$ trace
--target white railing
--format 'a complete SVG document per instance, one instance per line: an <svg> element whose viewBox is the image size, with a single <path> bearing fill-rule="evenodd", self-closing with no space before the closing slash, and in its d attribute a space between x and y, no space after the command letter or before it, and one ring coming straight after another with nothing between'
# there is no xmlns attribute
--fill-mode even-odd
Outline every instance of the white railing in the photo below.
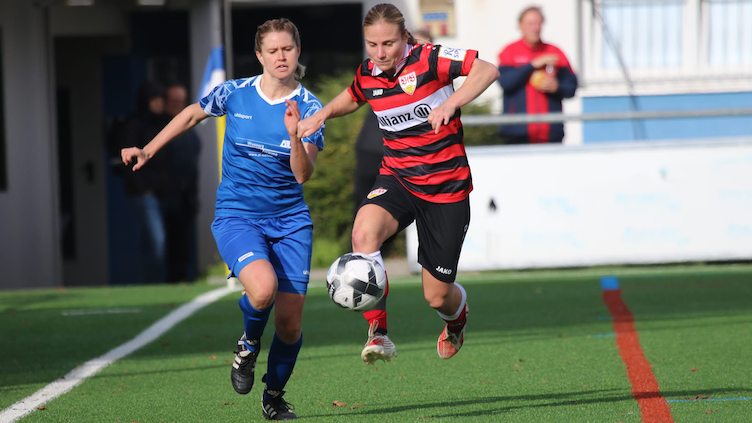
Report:
<svg viewBox="0 0 752 423"><path fill-rule="evenodd" d="M687 110L653 111L636 111L614 112L573 114L555 113L533 114L497 115L462 115L462 122L464 126L503 125L514 124L541 123L559 123L575 121L631 120L683 118L719 117L740 116L752 116L752 108L736 108L731 109Z"/></svg>

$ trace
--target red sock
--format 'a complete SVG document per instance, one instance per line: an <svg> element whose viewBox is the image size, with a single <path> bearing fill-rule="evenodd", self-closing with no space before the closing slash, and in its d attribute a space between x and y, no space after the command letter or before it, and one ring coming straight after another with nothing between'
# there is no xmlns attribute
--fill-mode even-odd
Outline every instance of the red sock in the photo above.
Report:
<svg viewBox="0 0 752 423"><path fill-rule="evenodd" d="M464 326L466 322L467 309L467 305L465 304L462 310L457 318L453 320L448 320L444 319L447 324L449 330L453 332L457 332L461 331Z"/></svg>
<svg viewBox="0 0 752 423"><path fill-rule="evenodd" d="M387 330L387 313L385 309L386 307L386 298L388 294L389 290L388 278L385 291L384 296L381 301L377 304L377 309L370 310L363 313L364 318L368 321L369 325L373 324L374 321L378 321L378 329Z"/></svg>

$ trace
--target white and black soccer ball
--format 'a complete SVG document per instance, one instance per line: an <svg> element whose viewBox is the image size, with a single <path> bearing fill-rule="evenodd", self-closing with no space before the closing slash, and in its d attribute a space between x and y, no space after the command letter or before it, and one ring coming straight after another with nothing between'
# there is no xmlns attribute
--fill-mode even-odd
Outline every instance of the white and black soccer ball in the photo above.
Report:
<svg viewBox="0 0 752 423"><path fill-rule="evenodd" d="M370 256L357 253L347 253L335 260L328 272L326 280L328 292L331 299L339 306L346 309L356 311L365 311L373 308L383 296L385 291L387 282L385 270L379 262Z"/></svg>

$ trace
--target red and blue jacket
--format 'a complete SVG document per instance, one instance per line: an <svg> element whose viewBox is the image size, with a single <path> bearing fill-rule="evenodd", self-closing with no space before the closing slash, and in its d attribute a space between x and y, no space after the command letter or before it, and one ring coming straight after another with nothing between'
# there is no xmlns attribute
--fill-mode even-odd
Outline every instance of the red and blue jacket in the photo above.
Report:
<svg viewBox="0 0 752 423"><path fill-rule="evenodd" d="M534 114L562 112L562 98L570 98L574 96L577 86L577 79L566 57L561 50L551 44L541 43L533 48L529 46L522 39L507 46L499 55L499 70L500 74L498 81L503 89L503 114ZM561 142L564 135L563 124L559 123L552 124L546 123L529 123L531 124L505 125L500 128L500 134L511 142L523 143L527 142L534 143ZM553 71L559 82L558 92L549 94L538 91L530 83L530 78L535 69L530 62L541 55L555 54L560 57Z"/></svg>

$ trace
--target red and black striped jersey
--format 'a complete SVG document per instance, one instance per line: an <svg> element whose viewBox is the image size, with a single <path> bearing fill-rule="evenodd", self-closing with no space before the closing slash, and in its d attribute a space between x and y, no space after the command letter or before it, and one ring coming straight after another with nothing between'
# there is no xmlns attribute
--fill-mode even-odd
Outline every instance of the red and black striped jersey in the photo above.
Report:
<svg viewBox="0 0 752 423"><path fill-rule="evenodd" d="M477 55L477 51L451 48L437 45L415 45L408 54L404 67L391 78L383 74L374 76L374 62L365 60L358 68L353 82L348 90L354 101L369 103L377 117L384 138L384 156L380 174L396 176L409 191L421 199L436 203L451 203L465 200L472 189L471 175L464 147L462 127L459 108L448 125L442 125L437 135L426 119L432 109L441 106L454 91L452 81L459 76L467 76Z"/></svg>

